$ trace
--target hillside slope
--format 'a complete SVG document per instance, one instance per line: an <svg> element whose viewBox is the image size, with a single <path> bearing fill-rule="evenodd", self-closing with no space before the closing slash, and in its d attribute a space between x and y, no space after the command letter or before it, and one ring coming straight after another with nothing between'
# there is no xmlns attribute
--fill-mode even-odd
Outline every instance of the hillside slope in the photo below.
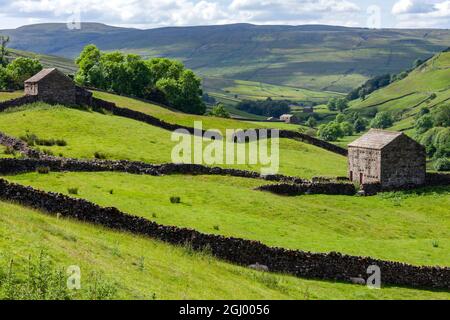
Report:
<svg viewBox="0 0 450 320"><path fill-rule="evenodd" d="M443 52L438 54L419 67L414 70L404 79L395 82L386 87L380 89L367 96L365 100L359 99L351 102L351 110L358 111L364 113L370 113L376 111L388 111L393 113L398 120L392 129L399 130L409 130L413 125L414 117L422 107L427 107L432 108L442 103L450 101L450 52Z"/></svg>
<svg viewBox="0 0 450 320"><path fill-rule="evenodd" d="M333 91L346 92L355 87L368 78L378 74L399 72L411 66L412 62L418 58L426 58L447 47L450 42L450 30L399 30L391 29L375 30L326 26L260 26L244 24L217 26L164 28L141 30L111 27L99 24L85 23L80 30L68 30L65 24L44 24L27 26L12 30L1 30L0 34L9 34L12 38L11 47L18 49L73 58L77 55L86 44L93 43L105 50L120 50L137 53L147 56L164 56L179 59L206 78L213 77L209 84L217 82L216 78L251 81L302 88L318 91Z"/></svg>

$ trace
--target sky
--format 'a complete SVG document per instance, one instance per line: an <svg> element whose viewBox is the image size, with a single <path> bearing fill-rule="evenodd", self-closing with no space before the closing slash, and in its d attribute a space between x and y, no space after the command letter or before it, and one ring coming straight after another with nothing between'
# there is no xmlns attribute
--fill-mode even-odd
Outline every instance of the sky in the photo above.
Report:
<svg viewBox="0 0 450 320"><path fill-rule="evenodd" d="M116 26L143 28L152 28L166 26L185 26L239 23L295 25L310 24L321 24L376 28L450 28L450 0L381 0L377 1L367 0L106 0L0 0L0 29L14 28L29 24L53 22L98 22Z"/></svg>

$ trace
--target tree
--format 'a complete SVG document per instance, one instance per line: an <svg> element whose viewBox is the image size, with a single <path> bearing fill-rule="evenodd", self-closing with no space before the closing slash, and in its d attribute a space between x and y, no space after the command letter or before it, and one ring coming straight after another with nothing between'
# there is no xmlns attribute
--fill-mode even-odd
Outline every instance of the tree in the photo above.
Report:
<svg viewBox="0 0 450 320"><path fill-rule="evenodd" d="M346 117L345 116L343 113L340 113L336 116L335 121L338 123L340 123L344 122Z"/></svg>
<svg viewBox="0 0 450 320"><path fill-rule="evenodd" d="M437 159L434 164L434 167L436 171L450 171L450 160L447 158L443 157Z"/></svg>
<svg viewBox="0 0 450 320"><path fill-rule="evenodd" d="M445 104L447 105L442 105L438 107L436 112L434 114L434 125L437 126L446 127L450 126L450 104Z"/></svg>
<svg viewBox="0 0 450 320"><path fill-rule="evenodd" d="M335 141L340 138L344 136L343 132L339 124L335 122L330 122L330 123L319 126L318 134L321 139L328 141Z"/></svg>
<svg viewBox="0 0 450 320"><path fill-rule="evenodd" d="M309 127L312 128L313 128L317 125L317 121L314 117L310 116L312 117L309 117L305 124Z"/></svg>
<svg viewBox="0 0 450 320"><path fill-rule="evenodd" d="M99 83L93 83L90 70L96 65L98 69L93 73L97 76L94 78L98 81L99 70L101 69L99 65L100 65L101 52L95 45L91 44L84 47L78 58L74 61L79 68L77 73L75 76L75 81L82 85L95 86Z"/></svg>
<svg viewBox="0 0 450 320"><path fill-rule="evenodd" d="M373 120L372 119L371 126L372 128L385 129L391 126L392 126L393 122L392 116L387 112L378 112Z"/></svg>
<svg viewBox="0 0 450 320"><path fill-rule="evenodd" d="M341 128L342 131L345 136L349 136L353 135L354 129L353 125L349 122L345 121L340 124Z"/></svg>
<svg viewBox="0 0 450 320"><path fill-rule="evenodd" d="M10 82L9 77L7 71L4 67L0 66L0 89L2 89L4 90L9 88Z"/></svg>
<svg viewBox="0 0 450 320"><path fill-rule="evenodd" d="M37 59L33 59L20 57L16 59L9 64L6 69L8 76L11 80L13 88L23 88L23 84L25 80L26 80L43 69L42 65Z"/></svg>
<svg viewBox="0 0 450 320"><path fill-rule="evenodd" d="M358 117L354 122L353 124L354 130L357 134L358 133L362 132L366 130L366 124L367 126L366 120L360 117Z"/></svg>
<svg viewBox="0 0 450 320"><path fill-rule="evenodd" d="M427 131L433 127L433 119L431 115L430 114L426 114L416 120L415 125L416 132L419 134L421 134Z"/></svg>
<svg viewBox="0 0 450 320"><path fill-rule="evenodd" d="M337 109L336 105L337 101L337 99L336 98L332 98L328 101L327 106L327 108L331 111L336 111Z"/></svg>
<svg viewBox="0 0 450 320"><path fill-rule="evenodd" d="M8 62L7 58L6 57L8 53L7 48L8 42L9 44L10 38L7 36L0 36L0 66L5 67L7 66Z"/></svg>
<svg viewBox="0 0 450 320"><path fill-rule="evenodd" d="M335 105L337 110L341 112L342 112L349 107L348 102L348 100L344 98L340 98L336 100L336 104Z"/></svg>
<svg viewBox="0 0 450 320"><path fill-rule="evenodd" d="M230 118L230 114L223 104L221 103L218 104L212 108L212 109L209 113L210 116L225 118Z"/></svg>

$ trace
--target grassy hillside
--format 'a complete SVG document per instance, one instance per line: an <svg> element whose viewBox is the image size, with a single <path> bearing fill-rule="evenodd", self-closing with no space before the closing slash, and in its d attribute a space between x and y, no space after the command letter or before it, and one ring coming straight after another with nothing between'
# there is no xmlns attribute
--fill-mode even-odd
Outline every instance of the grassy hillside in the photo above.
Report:
<svg viewBox="0 0 450 320"><path fill-rule="evenodd" d="M0 34L9 34L12 38L11 46L17 49L72 58L76 56L86 44L94 43L104 50L119 50L137 53L147 56L162 56L180 59L204 77L218 79L227 79L266 83L316 91L330 91L347 92L374 75L400 72L410 67L417 58L427 58L447 47L450 41L450 32L446 30L400 30L390 29L374 30L359 28L349 28L326 26L259 26L244 24L217 26L164 28L144 30L117 28L99 24L83 23L81 30L68 30L65 24L44 24L27 26L12 30L1 30ZM220 91L224 86L209 86Z"/></svg>
<svg viewBox="0 0 450 320"><path fill-rule="evenodd" d="M450 188L431 189L413 193L404 192L385 194L370 198L358 197L316 195L288 198L253 190L265 181L217 176L173 176L157 177L112 173L53 173L49 175L31 173L17 176L8 176L9 180L47 190L68 193L68 188L78 188L78 196L95 202L103 206L114 206L130 214L139 215L166 225L174 225L192 228L203 232L259 240L269 245L318 252L337 251L357 255L369 256L421 265L450 265L450 257L444 253L450 248L450 240L447 232L450 227ZM181 196L182 204L172 204L169 200L171 196Z"/></svg>
<svg viewBox="0 0 450 320"><path fill-rule="evenodd" d="M44 67L51 68L57 68L67 74L74 74L78 68L77 67L72 59L65 58L57 56L43 54L39 54L27 51L9 49L9 58L14 59L18 57L25 57L29 58L38 59Z"/></svg>
<svg viewBox="0 0 450 320"><path fill-rule="evenodd" d="M138 121L97 113L60 107L54 107L40 104L32 108L26 108L21 111L17 109L7 113L0 113L0 131L19 137L31 132L42 138L51 139L63 139L67 141L68 145L64 147L45 147L57 155L61 154L67 157L86 158L93 158L96 152L102 153L109 159L123 159L143 161L153 163L171 162L172 148L178 143L171 140L171 131L160 129ZM280 171L285 174L306 177L310 177L318 175L345 175L346 169L346 158L307 144L286 139L280 139ZM195 116L171 112L163 108L156 107L134 100L136 104L152 114L159 114L164 119L191 126ZM204 128L213 128L217 125L221 129L241 124L241 122L209 117L199 117L204 120ZM235 165L231 165L231 167L253 170L258 170L261 165ZM211 142L206 140L205 146ZM247 151L250 146L246 145ZM321 160L317 161L318 156Z"/></svg>
<svg viewBox="0 0 450 320"><path fill-rule="evenodd" d="M22 96L23 95L23 91L7 92L1 92L0 90L0 102L9 100L17 98Z"/></svg>
<svg viewBox="0 0 450 320"><path fill-rule="evenodd" d="M388 86L372 93L363 101L359 99L351 102L351 110L359 111L365 113L375 110L391 112L398 116L397 122L392 129L399 130L405 130L410 129L413 125L414 117L422 107L427 107L432 108L444 102L450 101L450 52L442 52L431 59L410 73L405 79L395 82Z"/></svg>
<svg viewBox="0 0 450 320"><path fill-rule="evenodd" d="M6 270L10 259L14 259L15 271L19 276L25 276L30 254L34 259L43 251L51 258L55 266L64 270L70 265L79 265L82 272L81 293L94 284L87 277L92 271L102 275L105 282L116 289L113 298L120 299L326 299L332 297L336 299L449 299L449 293L399 288L384 288L380 290L371 290L365 287L329 282L305 280L282 275L260 273L218 261L205 254L192 252L187 248L170 246L150 239L112 231L96 226L53 217L9 203L0 202L0 231L3 236L0 241L1 260L0 267ZM0 284L0 298L5 296L4 288Z"/></svg>

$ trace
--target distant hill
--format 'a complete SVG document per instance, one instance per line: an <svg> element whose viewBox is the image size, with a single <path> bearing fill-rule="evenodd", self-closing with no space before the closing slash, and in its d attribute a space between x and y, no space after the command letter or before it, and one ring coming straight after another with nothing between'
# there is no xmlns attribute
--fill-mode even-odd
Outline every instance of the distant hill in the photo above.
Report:
<svg viewBox="0 0 450 320"><path fill-rule="evenodd" d="M450 102L450 52L441 52L425 63L414 70L406 77L372 93L364 100L359 99L351 102L351 109L364 113L373 113L377 111L388 111L393 113L399 121L397 121L392 129L409 131L413 125L414 117L422 107L426 107L433 108L443 103Z"/></svg>
<svg viewBox="0 0 450 320"><path fill-rule="evenodd" d="M128 52L133 52L148 56L165 56L180 59L204 77L209 85L223 81L239 80L319 91L329 91L346 92L373 76L385 73L395 73L409 68L414 60L427 58L447 47L450 42L450 30L403 30L389 29L375 30L316 25L300 26L259 26L247 24L240 24L216 26L177 27L143 30L113 27L95 23L83 23L81 30L68 30L65 24L43 24L27 26L12 30L1 30L0 34L6 34L12 36L11 47L22 50L71 58L75 57L86 44L93 43L105 51L118 49ZM212 86L211 91L222 88Z"/></svg>

